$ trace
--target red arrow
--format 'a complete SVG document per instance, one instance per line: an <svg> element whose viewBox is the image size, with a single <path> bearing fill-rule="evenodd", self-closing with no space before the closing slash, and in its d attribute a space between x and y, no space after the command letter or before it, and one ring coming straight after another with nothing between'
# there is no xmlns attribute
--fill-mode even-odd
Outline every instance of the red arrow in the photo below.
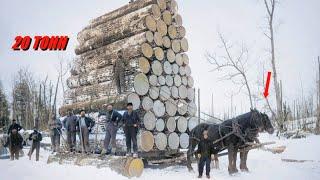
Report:
<svg viewBox="0 0 320 180"><path fill-rule="evenodd" d="M269 88L271 76L271 72L269 71L267 75L267 79L264 91L264 96L266 99L269 94Z"/></svg>

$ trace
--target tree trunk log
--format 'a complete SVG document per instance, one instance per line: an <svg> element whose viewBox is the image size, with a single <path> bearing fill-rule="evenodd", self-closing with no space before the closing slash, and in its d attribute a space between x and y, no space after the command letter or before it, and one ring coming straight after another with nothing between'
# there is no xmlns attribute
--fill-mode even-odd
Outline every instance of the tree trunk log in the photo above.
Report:
<svg viewBox="0 0 320 180"><path fill-rule="evenodd" d="M165 103L165 105L166 111L169 116L175 116L177 111L177 105L175 101L171 98L169 98Z"/></svg>
<svg viewBox="0 0 320 180"><path fill-rule="evenodd" d="M160 132L162 132L164 130L165 126L164 120L162 119L157 119L156 124L155 126L157 131Z"/></svg>
<svg viewBox="0 0 320 180"><path fill-rule="evenodd" d="M176 14L178 10L178 6L176 0L169 0L167 3L167 8L172 14Z"/></svg>
<svg viewBox="0 0 320 180"><path fill-rule="evenodd" d="M166 85L170 87L173 86L174 81L172 76L171 75L167 75L166 78Z"/></svg>
<svg viewBox="0 0 320 180"><path fill-rule="evenodd" d="M174 132L176 129L176 121L174 117L169 117L166 122L166 127L169 132Z"/></svg>
<svg viewBox="0 0 320 180"><path fill-rule="evenodd" d="M160 75L158 78L159 85L162 86L166 84L166 80L164 76Z"/></svg>
<svg viewBox="0 0 320 180"><path fill-rule="evenodd" d="M141 50L143 55L148 58L151 58L152 57L154 52L152 46L151 45L147 43L143 43L141 46Z"/></svg>
<svg viewBox="0 0 320 180"><path fill-rule="evenodd" d="M168 49L166 53L167 60L171 63L175 62L176 55L175 54L173 50L172 49Z"/></svg>
<svg viewBox="0 0 320 180"><path fill-rule="evenodd" d="M167 36L163 36L162 41L164 47L168 49L169 48L171 47L171 41L169 37Z"/></svg>
<svg viewBox="0 0 320 180"><path fill-rule="evenodd" d="M155 75L160 76L162 74L163 70L162 64L158 61L156 60L152 62L152 71Z"/></svg>
<svg viewBox="0 0 320 180"><path fill-rule="evenodd" d="M158 21L157 19L156 25L157 33L158 31L160 35L163 36L167 35L168 30L167 27L166 23L163 21L159 19Z"/></svg>
<svg viewBox="0 0 320 180"><path fill-rule="evenodd" d="M188 88L187 93L188 94L187 97L188 100L193 101L195 97L195 89L193 88Z"/></svg>
<svg viewBox="0 0 320 180"><path fill-rule="evenodd" d="M188 93L187 92L187 88L183 85L182 84L179 88L179 96L182 100L183 99L187 98Z"/></svg>
<svg viewBox="0 0 320 180"><path fill-rule="evenodd" d="M172 74L172 66L169 61L165 61L163 65L164 72L169 75Z"/></svg>
<svg viewBox="0 0 320 180"><path fill-rule="evenodd" d="M172 96L174 99L178 99L179 97L179 91L178 87L174 86L171 87L171 92Z"/></svg>
<svg viewBox="0 0 320 180"><path fill-rule="evenodd" d="M137 94L143 96L141 95L146 95L148 92L150 86L149 85L148 79L146 75L142 73L139 73L139 74L135 76L134 81L134 87L135 91Z"/></svg>
<svg viewBox="0 0 320 180"><path fill-rule="evenodd" d="M166 25L171 25L172 23L172 16L170 11L169 10L165 10L162 14L162 18Z"/></svg>
<svg viewBox="0 0 320 180"><path fill-rule="evenodd" d="M180 147L184 149L187 149L189 146L189 135L186 133L182 133L179 138L180 138Z"/></svg>
<svg viewBox="0 0 320 180"><path fill-rule="evenodd" d="M187 130L188 126L188 122L186 118L183 116L179 116L177 117L176 118L177 124L177 128L179 132L183 133Z"/></svg>
<svg viewBox="0 0 320 180"><path fill-rule="evenodd" d="M151 86L158 86L158 77L156 75L152 75L150 76L149 77L149 82Z"/></svg>
<svg viewBox="0 0 320 180"><path fill-rule="evenodd" d="M75 72L75 74L79 74L81 72L88 72L95 69L105 67L105 66L114 64L118 59L118 52L121 48L123 52L123 60L129 60L141 56L142 52L141 45L142 44L147 41L146 36L146 32L144 32L134 36L124 39L102 47L95 50L89 51L83 54L81 54L80 58L75 61L75 70L80 69L80 72ZM144 45L143 51L150 56L150 52L152 52L151 56L153 55L153 51L151 47L147 45Z"/></svg>
<svg viewBox="0 0 320 180"><path fill-rule="evenodd" d="M148 60L149 59L144 58L146 57L142 57L140 58L139 59L139 67L140 71L146 74L150 71L150 64Z"/></svg>
<svg viewBox="0 0 320 180"><path fill-rule="evenodd" d="M181 50L184 52L188 51L189 47L188 42L186 38L182 38L180 41L181 46Z"/></svg>
<svg viewBox="0 0 320 180"><path fill-rule="evenodd" d="M173 74L178 74L179 72L179 65L178 65L175 63L173 64L172 65Z"/></svg>
<svg viewBox="0 0 320 180"><path fill-rule="evenodd" d="M131 102L133 105L133 109L136 110L140 108L140 100L139 95L138 95L135 93L130 93L128 96L127 100L129 104Z"/></svg>
<svg viewBox="0 0 320 180"><path fill-rule="evenodd" d="M179 99L178 101L177 99L177 103L176 101L178 108L178 113L181 115L185 115L187 113L188 107L188 103L184 100Z"/></svg>
<svg viewBox="0 0 320 180"><path fill-rule="evenodd" d="M152 4L136 11L130 13L124 16L108 21L93 28L88 29L84 29L78 33L77 38L80 44L80 45L84 45L88 41L92 42L96 42L103 38L109 38L117 36L120 37L127 37L131 35L136 34L139 32L145 31L147 29L155 31L156 27L154 23L149 21L150 20L145 18L150 15L157 16L160 14L158 5Z"/></svg>
<svg viewBox="0 0 320 180"><path fill-rule="evenodd" d="M187 86L188 85L188 81L187 76L182 76L181 81L182 79L182 85Z"/></svg>
<svg viewBox="0 0 320 180"><path fill-rule="evenodd" d="M154 102L153 111L156 117L162 117L165 113L165 105L159 100L157 100Z"/></svg>
<svg viewBox="0 0 320 180"><path fill-rule="evenodd" d="M158 87L152 86L149 90L149 96L154 100L158 99L160 90L159 89Z"/></svg>
<svg viewBox="0 0 320 180"><path fill-rule="evenodd" d="M193 116L195 116L197 111L197 107L195 103L192 101L188 104L188 115Z"/></svg>
<svg viewBox="0 0 320 180"><path fill-rule="evenodd" d="M194 81L192 77L190 75L188 78L188 87L193 87L194 83Z"/></svg>
<svg viewBox="0 0 320 180"><path fill-rule="evenodd" d="M154 35L154 41L155 45L161 47L163 44L163 39L162 35L158 32L155 32Z"/></svg>
<svg viewBox="0 0 320 180"><path fill-rule="evenodd" d="M177 28L173 25L170 25L168 28L168 34L171 39L176 39L178 36Z"/></svg>
<svg viewBox="0 0 320 180"><path fill-rule="evenodd" d="M142 151L147 152L151 151L153 149L154 143L154 139L153 134L149 131L141 131L138 136L139 142L138 140L139 147Z"/></svg>
<svg viewBox="0 0 320 180"><path fill-rule="evenodd" d="M190 132L194 127L196 127L198 124L198 118L194 117L190 117L188 120L188 128Z"/></svg>
<svg viewBox="0 0 320 180"><path fill-rule="evenodd" d="M152 109L153 105L153 100L149 97L147 96L143 98L142 102L142 106L145 111L148 111Z"/></svg>
<svg viewBox="0 0 320 180"><path fill-rule="evenodd" d="M114 19L118 18L122 16L138 10L151 4L157 4L157 0L138 0L140 1L135 1L120 8L105 14L90 21L90 24L86 27L83 29L90 29L95 27L101 24ZM160 15L159 16L160 18Z"/></svg>
<svg viewBox="0 0 320 180"><path fill-rule="evenodd" d="M164 58L164 52L162 48L158 47L157 46L154 50L154 53L157 60L162 61Z"/></svg>
<svg viewBox="0 0 320 180"><path fill-rule="evenodd" d="M174 150L178 149L180 141L178 134L174 132L173 132L169 134L168 139L168 145L170 149Z"/></svg>
<svg viewBox="0 0 320 180"><path fill-rule="evenodd" d="M181 76L179 75L175 75L174 78L174 82L175 86L179 87L181 84Z"/></svg>
<svg viewBox="0 0 320 180"><path fill-rule="evenodd" d="M159 95L160 100L164 101L168 100L171 96L171 91L169 87L167 86L161 86L160 89L160 97Z"/></svg>
<svg viewBox="0 0 320 180"><path fill-rule="evenodd" d="M180 27L178 26L182 26L183 23L181 15L177 14L174 16L173 17L173 23L174 25Z"/></svg>
<svg viewBox="0 0 320 180"><path fill-rule="evenodd" d="M150 111L148 111L144 116L143 120L144 126L146 129L151 131L154 130L156 123L156 119L155 114Z"/></svg>
<svg viewBox="0 0 320 180"><path fill-rule="evenodd" d="M110 26L111 30L104 30L103 33L99 33L102 35L96 36L95 36L91 39L87 40L85 43L81 44L77 47L76 46L75 53L78 55L84 53L91 50L97 49L104 46L120 40L125 39L134 35L144 32L148 30L153 31L155 31L156 23L154 19L150 16L147 16L138 21L135 21L130 20L124 24L120 25L123 27L114 29ZM138 23L134 25L134 22Z"/></svg>
<svg viewBox="0 0 320 180"><path fill-rule="evenodd" d="M176 64L180 66L184 65L183 64L183 58L182 54L176 54Z"/></svg>
<svg viewBox="0 0 320 180"><path fill-rule="evenodd" d="M172 46L171 44L172 49L175 53L179 53L181 51L181 47L180 40L175 39L173 40L172 41Z"/></svg>
<svg viewBox="0 0 320 180"><path fill-rule="evenodd" d="M167 146L167 136L163 133L158 133L154 136L155 142L155 146L156 144L157 149L161 150L165 150Z"/></svg>

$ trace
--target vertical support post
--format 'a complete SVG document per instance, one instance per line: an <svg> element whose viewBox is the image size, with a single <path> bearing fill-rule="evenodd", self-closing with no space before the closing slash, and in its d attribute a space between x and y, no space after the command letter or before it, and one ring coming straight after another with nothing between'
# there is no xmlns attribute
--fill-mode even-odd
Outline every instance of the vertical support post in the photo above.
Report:
<svg viewBox="0 0 320 180"><path fill-rule="evenodd" d="M200 88L198 88L198 123L200 123L200 111L201 113L200 108Z"/></svg>

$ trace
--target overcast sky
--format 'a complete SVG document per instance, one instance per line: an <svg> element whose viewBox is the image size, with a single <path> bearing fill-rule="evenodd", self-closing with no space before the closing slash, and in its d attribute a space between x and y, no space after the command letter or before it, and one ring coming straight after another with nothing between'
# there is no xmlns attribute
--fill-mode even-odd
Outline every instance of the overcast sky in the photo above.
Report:
<svg viewBox="0 0 320 180"><path fill-rule="evenodd" d="M56 68L60 57L70 60L75 57L74 48L76 44L76 35L82 28L88 24L89 20L126 4L129 0L101 0L79 1L74 0L38 1L11 0L1 2L0 13L0 77L8 95L12 85L12 75L21 67L27 67L34 72L35 76L44 77L48 74L51 80L55 80L57 73ZM270 70L269 55L267 51L269 43L263 34L266 26L265 17L265 11L262 0L223 0L200 0L186 1L178 0L179 12L183 18L183 24L186 28L190 48L188 53L196 88L201 88L201 110L209 113L211 105L211 94L213 94L214 110L217 115L227 111L230 106L230 94L238 89L229 82L219 81L222 72L209 72L213 68L207 61L204 55L207 51L221 53L219 49L220 42L217 35L218 31L222 32L226 38L237 48L237 44L246 44L249 50L249 76L251 88L255 91L261 91L261 97L264 89L259 89L256 81L266 75L266 71ZM284 98L289 101L299 96L303 89L304 95L315 94L315 83L316 59L320 52L320 21L319 0L283 0L277 8L275 13L276 23L276 32L275 36L277 65L280 78L282 79L284 91ZM17 35L67 35L71 38L66 52L29 51L23 52L12 51L11 47ZM238 113L248 110L249 106L244 90L232 98ZM274 99L274 94L271 90L270 98ZM259 102L258 107L262 106L264 102Z"/></svg>

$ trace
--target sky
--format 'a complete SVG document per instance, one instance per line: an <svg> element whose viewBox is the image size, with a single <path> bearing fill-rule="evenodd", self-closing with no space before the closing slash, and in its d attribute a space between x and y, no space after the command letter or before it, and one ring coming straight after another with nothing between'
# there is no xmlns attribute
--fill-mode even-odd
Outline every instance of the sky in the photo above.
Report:
<svg viewBox="0 0 320 180"><path fill-rule="evenodd" d="M244 89L239 93L235 94L238 87L229 81L221 81L221 74L227 71L212 72L213 66L205 59L206 52L216 53L218 56L223 55L218 35L220 31L233 46L235 56L241 44L245 44L248 49L248 77L251 89L262 98L263 89L262 84L257 83L271 70L268 51L269 41L264 35L266 28L266 12L262 0L248 0L244 1L234 0L216 0L186 1L178 0L179 12L182 16L184 25L186 29L189 46L188 54L196 88L200 88L201 93L201 111L212 113L211 103L216 116L222 116L224 112L230 111L231 100L237 114L248 111L250 107ZM59 59L70 61L75 58L74 49L77 44L76 35L92 19L117 8L129 2L129 0L102 0L80 1L73 0L39 1L10 0L1 2L0 11L0 78L7 94L11 93L13 75L22 67L28 67L37 77L44 78L47 74L53 82L56 82ZM289 102L296 98L300 97L302 92L305 96L315 94L316 64L317 58L320 54L320 21L319 0L309 0L305 1L295 0L283 0L278 4L275 14L275 39L277 68L280 79L282 79L284 99ZM36 35L66 35L71 37L66 51L58 51L54 52L29 50L24 52L12 51L12 47L16 35L28 35L32 37ZM270 101L274 102L273 86L271 83ZM259 109L264 105L264 100L256 104Z"/></svg>

